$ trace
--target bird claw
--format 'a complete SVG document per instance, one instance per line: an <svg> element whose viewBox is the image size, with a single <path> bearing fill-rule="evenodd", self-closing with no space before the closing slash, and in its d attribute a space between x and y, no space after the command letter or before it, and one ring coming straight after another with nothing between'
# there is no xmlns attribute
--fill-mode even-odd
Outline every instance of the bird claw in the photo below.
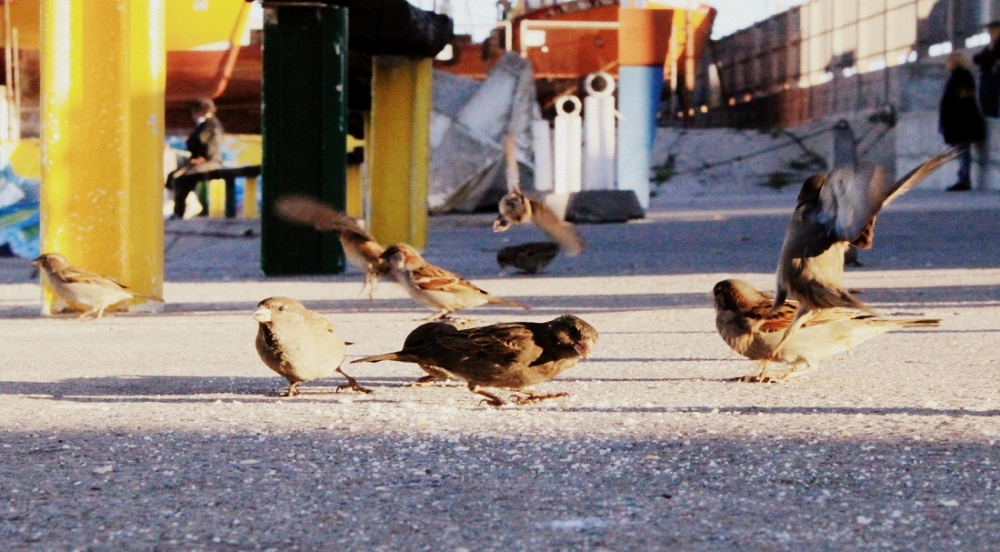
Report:
<svg viewBox="0 0 1000 552"><path fill-rule="evenodd" d="M549 399L569 396L569 394L565 392L541 395L530 395L526 396L514 395L510 396L510 401L516 405L520 406Z"/></svg>
<svg viewBox="0 0 1000 552"><path fill-rule="evenodd" d="M335 389L338 394L341 390L348 389L366 394L371 394L375 392L370 389L364 387L359 384L355 381L352 381L346 384L340 385Z"/></svg>
<svg viewBox="0 0 1000 552"><path fill-rule="evenodd" d="M491 399L482 399L479 404L482 405L485 403L486 405L491 406L500 407L506 404L506 401L504 401L498 397L495 397Z"/></svg>

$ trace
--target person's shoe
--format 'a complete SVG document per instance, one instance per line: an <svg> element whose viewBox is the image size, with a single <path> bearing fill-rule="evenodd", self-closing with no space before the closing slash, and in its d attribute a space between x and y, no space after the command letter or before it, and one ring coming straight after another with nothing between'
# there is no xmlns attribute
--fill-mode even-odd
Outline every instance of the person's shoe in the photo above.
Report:
<svg viewBox="0 0 1000 552"><path fill-rule="evenodd" d="M959 182L947 188L946 187L946 191L952 192L957 191L970 191L972 186L967 182Z"/></svg>

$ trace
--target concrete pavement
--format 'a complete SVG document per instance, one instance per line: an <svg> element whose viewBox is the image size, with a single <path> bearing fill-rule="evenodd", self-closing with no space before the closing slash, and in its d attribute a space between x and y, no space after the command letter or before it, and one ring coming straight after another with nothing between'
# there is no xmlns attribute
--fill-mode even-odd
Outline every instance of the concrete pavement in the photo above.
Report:
<svg viewBox="0 0 1000 552"><path fill-rule="evenodd" d="M423 372L409 364L347 365L345 369L376 394L335 393L336 379L303 384L300 398L278 398L274 392L285 384L256 358L252 307L267 295L290 295L331 319L351 346L348 359L396 349L426 311L415 306L393 282L381 282L372 303L360 297L361 275L268 279L258 276L256 237L243 235L248 223L169 227L165 314L119 315L94 322L38 317L38 290L25 260L0 260L0 550L852 550L995 550L1000 544L1000 352L1000 195L911 192L879 218L874 246L844 278L865 300L886 315L940 317L941 328L889 333L830 360L806 381L781 386L727 383L753 366L730 352L715 332L708 292L719 279L739 276L764 289L773 288L773 269L795 193L657 197L646 221L580 228L591 247L578 259L559 258L544 275L499 277L492 255L500 245L540 238L531 227L494 235L487 215L433 218L427 259L461 273L492 293L525 301L533 311L481 308L467 313L480 321L546 320L568 311L583 317L602 333L593 358L538 388L571 396L526 407L486 408L462 386L405 387Z"/></svg>

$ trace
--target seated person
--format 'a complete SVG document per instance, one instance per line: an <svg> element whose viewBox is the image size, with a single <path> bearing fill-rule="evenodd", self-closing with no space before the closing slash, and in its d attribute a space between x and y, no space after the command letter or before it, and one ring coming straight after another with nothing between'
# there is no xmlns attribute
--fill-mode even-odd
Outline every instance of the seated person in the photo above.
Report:
<svg viewBox="0 0 1000 552"><path fill-rule="evenodd" d="M216 108L213 101L206 97L193 103L191 110L192 117L198 125L185 141L192 157L182 166L170 173L165 186L174 191L174 205L172 219L181 219L184 215L187 197L196 187L198 180L193 178L178 178L187 175L208 172L222 168L222 141L224 130L222 125L215 116Z"/></svg>

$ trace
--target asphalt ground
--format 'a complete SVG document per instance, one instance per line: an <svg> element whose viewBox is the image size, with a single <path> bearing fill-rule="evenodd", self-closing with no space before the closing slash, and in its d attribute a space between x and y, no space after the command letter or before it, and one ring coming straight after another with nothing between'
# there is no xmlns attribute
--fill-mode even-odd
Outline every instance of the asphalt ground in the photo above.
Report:
<svg viewBox="0 0 1000 552"><path fill-rule="evenodd" d="M300 398L277 397L285 382L265 367L254 350L253 306L268 295L291 295L330 319L349 342L348 359L397 349L427 311L415 305L394 282L383 281L371 302L360 296L361 275L269 279L259 275L259 240L248 222L181 222L168 225L165 313L119 314L97 321L39 317L39 289L27 260L0 259L0 550L995 550L1000 548L1000 352L1000 194L912 192L880 216L873 247L844 281L885 316L942 318L940 328L889 333L830 360L803 382L766 385L727 382L752 370L754 364L731 353L716 333L709 294L716 281L736 276L768 290L795 192L736 195L662 195L643 221L580 227L590 247L579 258L561 258L538 276L499 275L492 256L499 246L541 238L530 226L494 235L489 214L432 218L427 259L465 275L487 291L531 304L531 311L479 307L466 314L483 322L550 319L568 311L589 321L601 334L594 356L537 389L571 396L524 407L487 408L460 384L408 387L423 372L406 364L344 365L372 394L335 393L337 378L303 384Z"/></svg>

